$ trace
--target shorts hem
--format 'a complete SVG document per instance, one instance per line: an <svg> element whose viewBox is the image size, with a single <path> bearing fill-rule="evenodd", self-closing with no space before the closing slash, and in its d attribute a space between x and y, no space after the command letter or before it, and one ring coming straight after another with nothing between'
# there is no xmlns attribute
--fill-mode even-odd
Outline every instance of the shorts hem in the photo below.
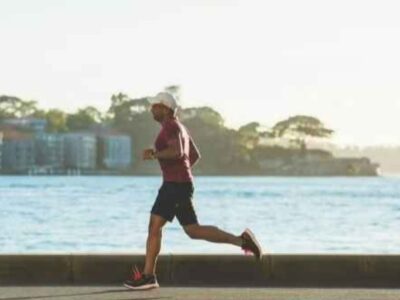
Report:
<svg viewBox="0 0 400 300"><path fill-rule="evenodd" d="M163 218L167 221L171 223L173 220L173 218L168 218L163 215L160 213L151 211L150 213L158 216Z"/></svg>

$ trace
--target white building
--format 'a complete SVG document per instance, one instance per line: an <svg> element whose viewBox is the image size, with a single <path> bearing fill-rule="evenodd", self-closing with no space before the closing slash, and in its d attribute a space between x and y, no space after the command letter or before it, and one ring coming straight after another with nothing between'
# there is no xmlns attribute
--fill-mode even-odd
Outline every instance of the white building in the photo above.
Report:
<svg viewBox="0 0 400 300"><path fill-rule="evenodd" d="M64 162L65 168L80 169L95 169L96 167L97 148L96 145L97 144L95 135L88 133L69 133L64 135Z"/></svg>
<svg viewBox="0 0 400 300"><path fill-rule="evenodd" d="M47 133L40 133L35 136L35 163L39 166L44 166L56 168L62 168L64 164L64 138L61 134Z"/></svg>
<svg viewBox="0 0 400 300"><path fill-rule="evenodd" d="M132 156L131 137L124 135L106 135L99 137L98 147L100 147L99 153L101 153L100 164L109 169L127 169L131 166L132 162Z"/></svg>

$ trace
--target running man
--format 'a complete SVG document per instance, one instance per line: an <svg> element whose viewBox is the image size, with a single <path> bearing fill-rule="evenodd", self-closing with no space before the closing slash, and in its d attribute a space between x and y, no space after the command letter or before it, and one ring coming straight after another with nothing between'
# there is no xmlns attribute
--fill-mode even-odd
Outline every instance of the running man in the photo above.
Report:
<svg viewBox="0 0 400 300"><path fill-rule="evenodd" d="M151 211L146 249L145 265L143 271L136 270L131 278L123 282L127 288L135 290L144 290L159 287L156 277L156 262L161 248L162 230L167 221L172 222L175 215L189 238L205 240L210 242L231 244L240 247L244 250L252 253L259 261L262 256L261 247L251 232L248 228L238 237L213 226L200 225L195 212L192 201L194 191L193 178L191 170L200 158L200 154L186 127L182 124L176 116L178 106L174 97L170 93L162 92L150 100L153 119L161 124L161 129L155 142L155 149L144 149L143 154L143 160L158 160L162 171L163 182Z"/></svg>

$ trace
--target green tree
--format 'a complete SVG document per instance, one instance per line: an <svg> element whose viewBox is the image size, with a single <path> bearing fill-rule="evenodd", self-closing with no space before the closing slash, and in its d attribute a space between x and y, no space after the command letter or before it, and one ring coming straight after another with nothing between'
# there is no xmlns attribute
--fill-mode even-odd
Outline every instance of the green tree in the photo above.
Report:
<svg viewBox="0 0 400 300"><path fill-rule="evenodd" d="M63 111L56 109L51 109L45 114L45 118L47 121L47 128L49 132L55 132L59 133L68 131L67 122L67 115Z"/></svg>
<svg viewBox="0 0 400 300"><path fill-rule="evenodd" d="M154 121L150 112L150 104L147 97L134 99L129 98L127 95L121 93L111 96L111 105L108 111L108 118L111 126L120 132L127 134L132 138L132 149L137 150L133 152L133 159L136 163L136 167L141 164L141 150L145 148L152 147L154 140L159 129L159 125Z"/></svg>
<svg viewBox="0 0 400 300"><path fill-rule="evenodd" d="M238 129L238 136L242 145L249 149L253 149L254 148L258 145L260 137L260 131L259 133L260 124L257 122L252 122L242 126Z"/></svg>
<svg viewBox="0 0 400 300"><path fill-rule="evenodd" d="M121 93L115 94L114 93L111 97L111 105L107 113L114 114L116 113L116 109L120 107L123 104L129 101L129 97L127 95L120 92Z"/></svg>
<svg viewBox="0 0 400 300"><path fill-rule="evenodd" d="M217 127L217 128L222 127L224 127L224 120L220 114L220 113L209 107L205 106L206 107L198 107L183 109L180 114L182 120L189 119L193 119L197 118L197 119L205 124L206 124Z"/></svg>
<svg viewBox="0 0 400 300"><path fill-rule="evenodd" d="M35 101L29 100L31 101L21 101L18 106L17 109L17 116L20 117L29 117L33 115L37 110L37 102Z"/></svg>
<svg viewBox="0 0 400 300"><path fill-rule="evenodd" d="M238 134L235 130L227 128L223 125L224 121L221 115L210 107L200 107L196 108L190 108L182 110L182 121L188 128L196 142L202 154L202 158L195 170L207 174L222 174L226 173L237 174L243 174L258 167L252 160L248 150L245 146L241 144Z"/></svg>
<svg viewBox="0 0 400 300"><path fill-rule="evenodd" d="M296 115L298 116L289 117L288 119L281 121L274 125L272 129L273 135L276 137L287 137L291 140L302 149L305 150L306 148L306 141L307 137L326 138L331 136L334 132L333 130L326 128L324 124L318 119L314 117L302 115Z"/></svg>
<svg viewBox="0 0 400 300"><path fill-rule="evenodd" d="M38 109L31 115L33 118L46 119L46 114L48 113L44 110L42 109Z"/></svg>
<svg viewBox="0 0 400 300"><path fill-rule="evenodd" d="M150 104L147 97L135 99L130 99L126 94L121 93L111 96L111 105L108 111L108 116L114 126L121 128L125 128L128 124L130 127L129 122L132 121L132 117L136 115L145 114L150 112Z"/></svg>
<svg viewBox="0 0 400 300"><path fill-rule="evenodd" d="M21 101L19 98L11 96L3 95L1 96L0 97L0 120L2 120L15 117L15 113L16 107L18 102Z"/></svg>
<svg viewBox="0 0 400 300"><path fill-rule="evenodd" d="M94 107L90 106L87 107L82 109L79 109L76 113L72 114L68 114L66 120L66 124L69 130L73 131L90 129L93 125L98 124L102 121L102 117L101 112Z"/></svg>
<svg viewBox="0 0 400 300"><path fill-rule="evenodd" d="M33 115L37 110L37 102L32 100L28 101L25 101L17 97L12 96L2 95L0 98L0 119L28 117Z"/></svg>

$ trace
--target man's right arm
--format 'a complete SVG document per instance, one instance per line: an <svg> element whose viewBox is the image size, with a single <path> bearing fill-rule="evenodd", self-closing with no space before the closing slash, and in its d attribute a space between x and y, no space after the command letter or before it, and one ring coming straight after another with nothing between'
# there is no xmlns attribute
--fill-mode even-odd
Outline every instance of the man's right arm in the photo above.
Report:
<svg viewBox="0 0 400 300"><path fill-rule="evenodd" d="M201 157L200 153L192 138L190 138L189 145L189 159L191 167L192 167L198 162Z"/></svg>

